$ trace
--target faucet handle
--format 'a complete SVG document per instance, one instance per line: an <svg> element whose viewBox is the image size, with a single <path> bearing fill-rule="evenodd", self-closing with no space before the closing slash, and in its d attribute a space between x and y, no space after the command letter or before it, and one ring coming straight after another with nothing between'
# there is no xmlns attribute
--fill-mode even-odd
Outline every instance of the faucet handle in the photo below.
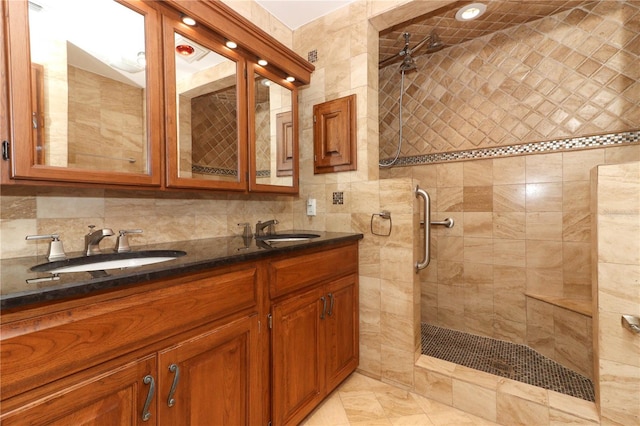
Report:
<svg viewBox="0 0 640 426"><path fill-rule="evenodd" d="M131 248L128 241L128 234L139 233L143 233L142 229L134 229L132 230L120 230L119 235L117 239L115 251L119 253L130 252Z"/></svg>
<svg viewBox="0 0 640 426"><path fill-rule="evenodd" d="M50 262L59 260L63 260L68 259L64 251L63 244L59 238L59 234L44 234L42 235L30 235L26 236L25 240L30 240L51 239L47 255L47 258Z"/></svg>
<svg viewBox="0 0 640 426"><path fill-rule="evenodd" d="M243 238L248 239L253 237L253 235L251 229L251 224L247 222L243 223L238 223L238 226L244 226L243 237Z"/></svg>

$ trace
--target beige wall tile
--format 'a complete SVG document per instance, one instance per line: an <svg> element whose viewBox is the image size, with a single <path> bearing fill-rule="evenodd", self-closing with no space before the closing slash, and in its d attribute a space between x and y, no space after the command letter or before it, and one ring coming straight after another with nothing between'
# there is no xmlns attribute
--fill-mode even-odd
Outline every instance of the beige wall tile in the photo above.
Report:
<svg viewBox="0 0 640 426"><path fill-rule="evenodd" d="M604 262L628 264L636 264L640 263L640 239L636 238L640 233L640 223L638 216L624 215L604 215L600 214L597 222L598 230L598 239L599 261Z"/></svg>
<svg viewBox="0 0 640 426"><path fill-rule="evenodd" d="M522 212L493 212L493 238L510 239L525 239L526 214Z"/></svg>
<svg viewBox="0 0 640 426"><path fill-rule="evenodd" d="M491 238L493 235L493 214L488 212L480 212L476 213L464 213L463 232L465 236Z"/></svg>
<svg viewBox="0 0 640 426"><path fill-rule="evenodd" d="M453 406L464 411L494 422L497 420L496 411L496 392L497 391L456 379L453 380Z"/></svg>
<svg viewBox="0 0 640 426"><path fill-rule="evenodd" d="M489 159L490 160L474 161L469 161L463 162L463 186L485 186L493 184L493 160Z"/></svg>
<svg viewBox="0 0 640 426"><path fill-rule="evenodd" d="M524 212L526 204L526 187L523 183L516 185L495 185L493 188L493 211L498 212Z"/></svg>
<svg viewBox="0 0 640 426"><path fill-rule="evenodd" d="M628 278L640 276L640 266L609 263L599 263L597 271L598 275L598 292L599 308L601 312L627 312L633 315L640 315L640 305L636 302L640 296L640 290L635 282Z"/></svg>
<svg viewBox="0 0 640 426"><path fill-rule="evenodd" d="M597 407L595 403L590 401L586 401L581 399L572 397L555 391L548 391L549 405L552 411L555 409L565 413L564 414L556 413L559 419L566 418L574 422L579 420L586 421L590 421L595 423L599 423L599 416ZM563 415L571 412L571 416L565 416Z"/></svg>
<svg viewBox="0 0 640 426"><path fill-rule="evenodd" d="M562 241L562 212L534 212L530 213L526 213L526 240Z"/></svg>
<svg viewBox="0 0 640 426"><path fill-rule="evenodd" d="M521 184L525 183L525 156L518 156L520 157L498 158L493 160L493 184L496 185Z"/></svg>
<svg viewBox="0 0 640 426"><path fill-rule="evenodd" d="M589 175L591 168L596 166L605 162L604 154L604 150L600 149L591 149L593 150L588 150L573 152L563 152L562 157L563 181L588 181L590 177Z"/></svg>
<svg viewBox="0 0 640 426"><path fill-rule="evenodd" d="M527 240L526 245L526 264L528 268L542 268L547 269L562 268L562 243L558 241L545 241Z"/></svg>
<svg viewBox="0 0 640 426"><path fill-rule="evenodd" d="M463 206L465 212L493 212L493 186L465 186L463 189Z"/></svg>
<svg viewBox="0 0 640 426"><path fill-rule="evenodd" d="M450 376L430 371L422 368L416 367L414 372L415 388L415 392L419 394L451 406L453 404L452 387L452 380Z"/></svg>
<svg viewBox="0 0 640 426"><path fill-rule="evenodd" d="M557 212L562 211L562 183L534 183L526 185L526 212Z"/></svg>
<svg viewBox="0 0 640 426"><path fill-rule="evenodd" d="M437 181L437 187L448 187L463 186L463 163L443 163L436 165Z"/></svg>
<svg viewBox="0 0 640 426"><path fill-rule="evenodd" d="M463 200L464 196L462 187L438 187L438 194L436 206L436 210L440 212L463 212Z"/></svg>
<svg viewBox="0 0 640 426"><path fill-rule="evenodd" d="M529 156L526 156L526 182L529 183L556 182L561 182L563 177L562 157L562 153L554 153L552 154L545 154Z"/></svg>
<svg viewBox="0 0 640 426"><path fill-rule="evenodd" d="M602 422L606 424L635 424L638 420L638 408L640 405L640 394L638 384L640 381L640 369L636 368L631 368L627 365L618 363L604 359L600 359L600 394Z"/></svg>
<svg viewBox="0 0 640 426"><path fill-rule="evenodd" d="M540 425L549 423L549 410L547 406L538 404L507 394L498 393L497 406L497 422L504 425L517 424L525 425L532 424L536 424Z"/></svg>

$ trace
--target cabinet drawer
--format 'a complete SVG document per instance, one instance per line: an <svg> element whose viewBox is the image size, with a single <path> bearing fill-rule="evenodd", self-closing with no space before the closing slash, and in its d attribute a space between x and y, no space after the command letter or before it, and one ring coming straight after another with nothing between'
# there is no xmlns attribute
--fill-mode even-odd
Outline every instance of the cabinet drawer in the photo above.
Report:
<svg viewBox="0 0 640 426"><path fill-rule="evenodd" d="M2 373L2 399L9 397L95 365L129 352L145 348L166 338L177 335L205 323L245 309L257 308L257 298L258 268L254 265L244 269L226 273L212 273L208 276L201 274L190 278L183 278L181 282L168 282L166 286L120 298L87 304L81 307L39 316L31 319L2 324L2 333L0 365Z"/></svg>
<svg viewBox="0 0 640 426"><path fill-rule="evenodd" d="M357 244L347 246L271 262L269 267L270 281L270 295L272 299L304 287L308 285L340 277L349 274L357 272L358 258Z"/></svg>

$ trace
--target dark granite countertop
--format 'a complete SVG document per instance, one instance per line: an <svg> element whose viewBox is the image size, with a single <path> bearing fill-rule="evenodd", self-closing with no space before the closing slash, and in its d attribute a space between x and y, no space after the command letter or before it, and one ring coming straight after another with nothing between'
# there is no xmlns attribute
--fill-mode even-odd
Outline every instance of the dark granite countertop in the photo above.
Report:
<svg viewBox="0 0 640 426"><path fill-rule="evenodd" d="M133 247L132 251L153 250L178 250L185 251L186 255L164 262L142 266L120 269L110 269L106 271L63 273L55 275L56 280L46 280L55 276L46 272L31 272L30 267L48 262L45 256L39 256L5 259L0 262L0 309L18 308L32 304L91 294L93 292L161 279L168 279L182 274L199 272L217 267L251 260L255 260L278 254L289 253L303 249L326 246L348 241L356 241L363 238L363 234L339 233L312 231L281 231L277 233L294 233L298 232L318 234L319 237L304 241L267 244L254 239L246 240L238 236L175 242ZM80 257L83 253L67 253L69 258Z"/></svg>

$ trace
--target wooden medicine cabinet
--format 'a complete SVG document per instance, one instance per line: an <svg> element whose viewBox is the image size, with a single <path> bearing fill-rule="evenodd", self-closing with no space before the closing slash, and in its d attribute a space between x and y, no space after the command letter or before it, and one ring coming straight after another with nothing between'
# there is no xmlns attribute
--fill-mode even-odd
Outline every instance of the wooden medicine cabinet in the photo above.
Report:
<svg viewBox="0 0 640 426"><path fill-rule="evenodd" d="M314 128L314 173L316 174L355 170L357 166L356 157L356 139L357 135L356 106L356 94L314 105L313 112Z"/></svg>
<svg viewBox="0 0 640 426"><path fill-rule="evenodd" d="M314 67L221 2L170 0L163 2L132 0L92 0L92 8L64 9L65 2L15 0L3 3L4 18L0 31L6 46L0 58L7 66L7 83L0 88L0 95L8 101L6 111L0 114L4 129L0 135L10 143L3 145L2 184L88 184L128 188L217 190L247 192L298 193L297 86L308 83ZM198 24L191 28L180 21L185 14L195 18ZM237 50L224 46L227 40L237 41ZM176 49L194 50L193 54L184 55ZM268 60L267 66L256 65L259 59ZM271 81L272 87L258 85L263 81ZM285 80L286 76L294 76L294 83Z"/></svg>
<svg viewBox="0 0 640 426"><path fill-rule="evenodd" d="M161 185L162 83L160 37L160 12L151 5L138 1L95 0L90 8L78 8L76 2L46 2L42 4L23 1L4 2L4 10L9 19L4 22L3 35L6 39L7 86L10 134L6 135L11 141L9 176L14 179L156 186Z"/></svg>

